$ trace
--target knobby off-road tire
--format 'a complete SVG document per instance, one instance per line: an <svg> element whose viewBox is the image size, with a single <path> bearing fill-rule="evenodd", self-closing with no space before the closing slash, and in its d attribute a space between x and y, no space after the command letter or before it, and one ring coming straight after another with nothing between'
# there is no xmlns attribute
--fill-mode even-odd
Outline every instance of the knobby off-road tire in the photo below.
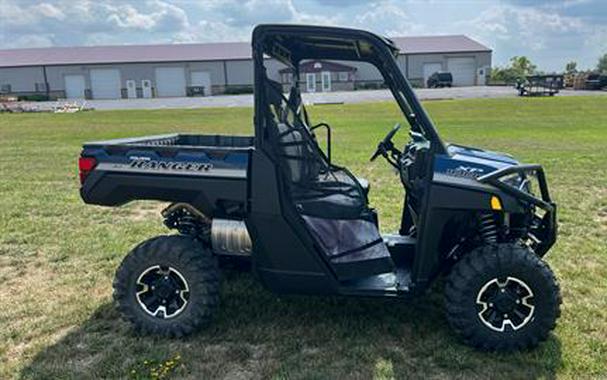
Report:
<svg viewBox="0 0 607 380"><path fill-rule="evenodd" d="M138 333L177 337L185 336L208 324L218 309L219 301L219 272L215 256L199 243L186 236L173 235L155 237L140 244L127 255L116 272L114 283L114 298L123 317L131 322Z"/></svg>
<svg viewBox="0 0 607 380"><path fill-rule="evenodd" d="M549 333L555 326L560 313L561 296L558 282L548 265L529 249L517 244L499 244L479 247L463 257L452 269L447 279L445 293L447 318L452 328L468 344L481 350L494 351L510 351L534 347L547 338Z"/></svg>

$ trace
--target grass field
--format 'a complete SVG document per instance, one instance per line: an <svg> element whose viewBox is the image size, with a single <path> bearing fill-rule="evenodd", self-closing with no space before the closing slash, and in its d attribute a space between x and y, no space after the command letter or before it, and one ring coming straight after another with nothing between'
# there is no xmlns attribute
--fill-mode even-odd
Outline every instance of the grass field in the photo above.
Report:
<svg viewBox="0 0 607 380"><path fill-rule="evenodd" d="M251 109L215 109L97 112L73 114L38 114L0 115L0 378L149 378L155 373L172 378L278 379L407 378L607 378L607 97L559 97L546 99L495 99L428 102L426 106L446 140L512 153L525 162L541 162L547 170L551 190L559 205L560 239L546 259L559 277L563 295L562 317L554 334L536 350L505 355L476 352L461 344L446 325L439 286L426 297L412 302L306 297L277 297L262 289L248 273L225 272L222 295L222 310L213 326L186 340L173 340L135 336L120 318L111 301L111 280L120 260L137 242L165 232L158 212L163 205L143 201L120 208L103 208L84 205L79 198L76 162L82 141L178 131L206 133L251 133ZM326 120L334 126L334 160L372 181L371 202L379 209L382 231L396 230L403 194L398 179L381 159L370 165L368 159L378 141L400 117L391 103L310 107L314 120ZM397 137L399 144L406 140L406 132Z"/></svg>

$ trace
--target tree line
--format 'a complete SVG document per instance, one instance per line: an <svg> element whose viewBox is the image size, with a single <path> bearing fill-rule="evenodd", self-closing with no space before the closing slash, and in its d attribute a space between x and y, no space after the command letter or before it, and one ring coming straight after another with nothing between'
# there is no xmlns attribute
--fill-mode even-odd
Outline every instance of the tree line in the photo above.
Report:
<svg viewBox="0 0 607 380"><path fill-rule="evenodd" d="M537 65L533 64L529 58L525 56L515 56L510 59L509 64L503 67L496 67L491 70L491 80L497 82L514 83L519 80L524 80L526 76L531 75L543 74L543 72L537 70ZM596 67L597 72L607 74L607 53L600 57ZM565 74L574 74L578 72L577 66L577 62L571 61L566 64L564 71Z"/></svg>

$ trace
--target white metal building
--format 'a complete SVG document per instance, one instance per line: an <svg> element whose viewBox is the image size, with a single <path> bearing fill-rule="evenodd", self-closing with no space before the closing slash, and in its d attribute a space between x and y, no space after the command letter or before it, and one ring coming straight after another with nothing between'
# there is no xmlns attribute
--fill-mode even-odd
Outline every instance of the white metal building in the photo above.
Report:
<svg viewBox="0 0 607 380"><path fill-rule="evenodd" d="M250 44L245 42L227 43L77 47L58 47L0 50L0 94L23 95L47 95L51 98L85 98L102 99L201 96L229 93L252 92L253 76L253 67ZM391 38L402 51L397 60L401 70L414 85L423 87L431 74L437 71L451 71L455 86L485 85L485 78L491 65L491 49L463 35L450 36L402 37ZM336 62L302 62L307 67L302 78L304 91L340 91L382 87L382 78L374 67L365 63L340 61ZM292 79L285 67L274 60L267 63L272 78L286 84Z"/></svg>

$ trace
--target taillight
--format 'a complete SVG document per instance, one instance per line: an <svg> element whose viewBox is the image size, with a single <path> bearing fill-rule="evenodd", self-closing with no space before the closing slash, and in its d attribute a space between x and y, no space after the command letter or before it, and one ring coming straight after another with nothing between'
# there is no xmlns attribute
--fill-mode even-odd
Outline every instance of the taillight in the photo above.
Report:
<svg viewBox="0 0 607 380"><path fill-rule="evenodd" d="M95 158L91 157L80 157L78 163L79 169L80 183L83 184L87 177L97 164L97 162Z"/></svg>

